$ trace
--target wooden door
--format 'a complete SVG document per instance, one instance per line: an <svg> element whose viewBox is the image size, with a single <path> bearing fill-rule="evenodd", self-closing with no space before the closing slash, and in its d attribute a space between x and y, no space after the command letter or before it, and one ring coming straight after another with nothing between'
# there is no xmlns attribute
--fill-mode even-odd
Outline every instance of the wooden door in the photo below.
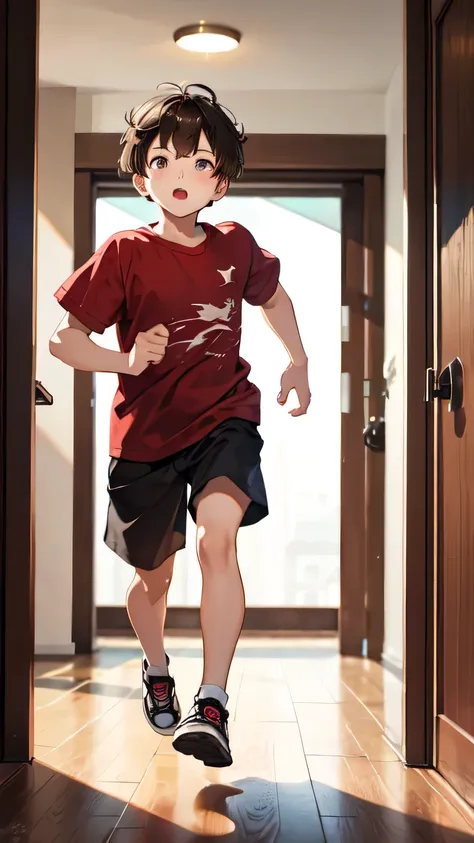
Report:
<svg viewBox="0 0 474 843"><path fill-rule="evenodd" d="M437 491L438 531L437 658L436 763L438 770L470 804L474 803L474 248L474 0L453 0L444 4L432 0L433 28L433 123L435 143L434 169L437 212L434 311L435 337L438 374L457 358L462 361L464 394L462 408L450 407L448 400L438 402L436 417ZM459 371L446 372L437 385L444 393L438 398L452 398L459 403L462 371L458 363Z"/></svg>

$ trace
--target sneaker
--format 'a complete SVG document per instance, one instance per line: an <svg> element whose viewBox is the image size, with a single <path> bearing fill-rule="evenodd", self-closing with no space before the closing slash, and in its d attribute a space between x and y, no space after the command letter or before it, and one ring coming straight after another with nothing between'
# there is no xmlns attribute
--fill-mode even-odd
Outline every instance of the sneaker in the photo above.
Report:
<svg viewBox="0 0 474 843"><path fill-rule="evenodd" d="M175 682L172 676L147 676L148 661L144 658L142 664L143 700L143 709L146 719L153 730L162 736L174 735L177 726L181 718L181 711L175 689ZM166 655L167 667L169 664L169 657Z"/></svg>
<svg viewBox="0 0 474 843"><path fill-rule="evenodd" d="M211 698L203 698L195 697L194 705L190 713L181 723L176 731L173 746L178 751L186 755L192 755L209 767L229 767L233 762L230 751L228 729L227 723L229 715L227 711L218 700Z"/></svg>

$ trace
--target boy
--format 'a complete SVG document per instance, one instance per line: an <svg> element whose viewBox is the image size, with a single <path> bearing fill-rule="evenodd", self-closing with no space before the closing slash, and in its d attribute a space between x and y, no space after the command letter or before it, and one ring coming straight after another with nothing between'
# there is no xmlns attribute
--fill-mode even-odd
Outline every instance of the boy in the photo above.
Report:
<svg viewBox="0 0 474 843"><path fill-rule="evenodd" d="M231 180L242 175L244 131L218 103L214 93L204 86L181 87L166 84L158 87L158 95L131 112L122 142L119 173L132 175L136 191L161 208L160 222L114 235L62 285L55 296L68 313L50 343L51 353L72 367L86 371L118 373L119 384L112 410L108 516L105 543L136 571L127 596L128 615L144 652L142 672L144 713L151 727L161 735L174 735L173 747L214 767L232 764L227 725L227 677L244 618L244 594L236 554L236 535L240 526L257 523L269 513L260 465L260 392L247 378L251 367L239 357L242 300L262 307L266 320L287 349L291 362L282 377L279 401L283 406L291 389L297 392L300 405L291 415L305 414L310 402L307 363L290 299L279 284L279 260L258 247L251 234L235 222L215 226L197 222L198 211L225 196ZM187 484L191 487L188 508L197 526L197 551L203 578L201 616L204 656L203 680L189 715L183 720L163 641L167 597L176 552L185 546ZM116 324L120 352L96 346L89 335Z"/></svg>

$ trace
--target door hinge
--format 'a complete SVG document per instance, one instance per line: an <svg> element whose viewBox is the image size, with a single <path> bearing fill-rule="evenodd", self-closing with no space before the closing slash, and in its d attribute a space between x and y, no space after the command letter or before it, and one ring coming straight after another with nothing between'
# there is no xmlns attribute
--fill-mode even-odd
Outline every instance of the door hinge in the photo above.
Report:
<svg viewBox="0 0 474 843"><path fill-rule="evenodd" d="M341 343L348 343L350 340L350 307L344 304L341 308Z"/></svg>
<svg viewBox="0 0 474 843"><path fill-rule="evenodd" d="M463 408L464 384L464 371L462 361L457 357L438 375L433 368L427 368L426 373L425 402L431 402L435 399L441 399L449 402L448 408L450 412L455 412Z"/></svg>
<svg viewBox="0 0 474 843"><path fill-rule="evenodd" d="M431 402L438 398L444 399L445 400L450 398L450 393L451 391L450 384L445 382L441 384L437 372L432 368L427 368L426 374L425 402Z"/></svg>

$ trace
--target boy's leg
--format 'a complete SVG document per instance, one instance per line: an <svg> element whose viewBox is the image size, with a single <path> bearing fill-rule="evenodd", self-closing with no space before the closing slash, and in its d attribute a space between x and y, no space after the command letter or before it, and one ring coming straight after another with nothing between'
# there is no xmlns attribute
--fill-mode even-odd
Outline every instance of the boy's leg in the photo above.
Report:
<svg viewBox="0 0 474 843"><path fill-rule="evenodd" d="M222 476L209 481L197 499L196 514L197 536L197 549L203 580L201 607L201 622L204 650L204 668L202 684L193 707L176 731L173 746L179 751L195 757L208 766L228 766L233 763L229 744L226 685L230 666L241 630L245 611L244 592L236 555L236 535L250 500L230 479Z"/></svg>
<svg viewBox="0 0 474 843"><path fill-rule="evenodd" d="M110 464L108 489L110 500L105 537L106 545L135 569L136 574L127 594L127 607L130 620L145 653L142 666L143 706L145 717L152 728L161 734L173 734L181 716L173 677L169 675L167 657L164 651L163 639L168 587L171 580L175 553L185 546L186 512L186 480L177 473L172 459L152 462L137 462L124 459L113 459Z"/></svg>
<svg viewBox="0 0 474 843"><path fill-rule="evenodd" d="M164 647L164 631L167 603L167 596L173 573L174 555L157 568L151 571L136 569L136 575L127 593L126 601L129 618L142 647L149 665L160 668L163 675L167 673L166 658Z"/></svg>
<svg viewBox="0 0 474 843"><path fill-rule="evenodd" d="M161 735L173 735L180 718L180 708L175 689L174 679L169 675L168 668L169 661L164 649L164 631L167 595L171 581L174 561L174 554L154 571L136 570L136 575L127 593L127 609L131 623L139 640L145 655L142 665L143 699L143 708L146 719L152 728Z"/></svg>
<svg viewBox="0 0 474 843"><path fill-rule="evenodd" d="M201 625L203 638L204 656L203 685L213 685L225 690L230 666L242 627L245 610L245 596L237 559L236 544L237 532L250 500L232 481L225 477L210 480L197 500L196 524L197 528L197 551L203 578L201 606Z"/></svg>

